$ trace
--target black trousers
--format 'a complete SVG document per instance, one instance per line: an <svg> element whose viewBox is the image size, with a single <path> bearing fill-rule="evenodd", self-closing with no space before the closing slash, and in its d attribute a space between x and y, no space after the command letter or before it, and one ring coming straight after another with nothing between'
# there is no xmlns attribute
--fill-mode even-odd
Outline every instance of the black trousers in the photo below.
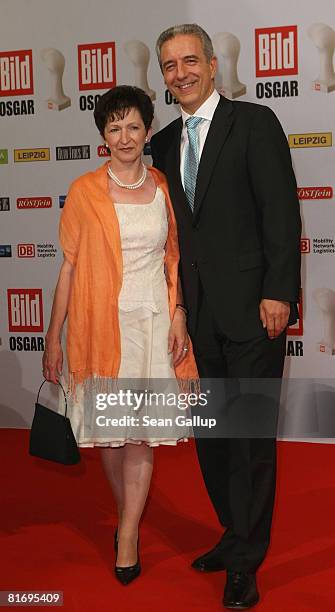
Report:
<svg viewBox="0 0 335 612"><path fill-rule="evenodd" d="M203 476L209 495L221 524L226 529L218 546L219 552L227 568L232 571L254 572L264 559L269 543L276 482L276 437L258 437L254 433L252 437L232 437L208 438L196 437L197 452ZM286 336L285 332L272 341L266 336L258 337L249 341L238 343L232 341L220 332L208 306L204 293L201 290L201 296L196 329L192 337L194 352L199 372L201 378L226 378L229 384L230 379L280 379L282 375L285 355Z"/></svg>

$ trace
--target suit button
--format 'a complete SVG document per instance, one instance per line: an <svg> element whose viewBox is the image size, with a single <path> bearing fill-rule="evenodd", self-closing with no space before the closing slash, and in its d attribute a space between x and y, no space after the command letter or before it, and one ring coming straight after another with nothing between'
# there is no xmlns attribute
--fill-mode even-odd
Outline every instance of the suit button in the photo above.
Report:
<svg viewBox="0 0 335 612"><path fill-rule="evenodd" d="M192 262L191 265L192 268L195 272L198 268L198 266L197 262Z"/></svg>

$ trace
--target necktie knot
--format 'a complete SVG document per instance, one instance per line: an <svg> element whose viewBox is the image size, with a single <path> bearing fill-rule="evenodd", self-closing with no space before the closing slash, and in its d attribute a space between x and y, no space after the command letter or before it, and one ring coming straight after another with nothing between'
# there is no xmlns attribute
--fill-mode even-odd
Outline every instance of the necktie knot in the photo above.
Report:
<svg viewBox="0 0 335 612"><path fill-rule="evenodd" d="M186 127L188 132L196 129L199 124L202 120L202 118L200 117L194 116L190 116L185 122Z"/></svg>

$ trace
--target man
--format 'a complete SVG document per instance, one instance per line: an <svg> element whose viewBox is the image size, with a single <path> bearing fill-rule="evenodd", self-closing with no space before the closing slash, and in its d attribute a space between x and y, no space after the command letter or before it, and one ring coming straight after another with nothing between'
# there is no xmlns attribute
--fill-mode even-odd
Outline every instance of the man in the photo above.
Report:
<svg viewBox="0 0 335 612"><path fill-rule="evenodd" d="M190 334L200 375L209 378L281 378L283 370L286 326L296 321L300 276L300 219L295 180L286 138L277 119L271 110L264 106L225 99L215 91L214 80L217 63L210 38L204 30L194 23L169 28L159 36L156 48L166 87L181 105L181 118L174 121L152 138L151 147L154 165L166 173L178 225L181 259L180 271ZM259 598L256 583L255 572L265 556L269 541L275 489L275 468L276 450L274 438L197 439L197 451L206 486L220 521L226 530L219 543L211 550L194 561L193 568L203 571L228 570L223 602L227 608L244 609L256 604Z"/></svg>

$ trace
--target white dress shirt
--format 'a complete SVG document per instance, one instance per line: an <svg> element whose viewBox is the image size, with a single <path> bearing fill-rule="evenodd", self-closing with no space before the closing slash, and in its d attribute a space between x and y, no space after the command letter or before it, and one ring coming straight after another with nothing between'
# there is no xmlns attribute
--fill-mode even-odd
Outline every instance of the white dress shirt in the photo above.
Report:
<svg viewBox="0 0 335 612"><path fill-rule="evenodd" d="M199 161L200 161L202 152L213 116L220 98L219 94L215 88L212 93L193 115L193 116L200 117L203 119L197 127L199 142ZM187 129L185 123L187 119L191 116L181 108L181 114L183 125L181 136L180 155L180 170L182 183L184 188L184 168L186 143L188 143L188 138Z"/></svg>

